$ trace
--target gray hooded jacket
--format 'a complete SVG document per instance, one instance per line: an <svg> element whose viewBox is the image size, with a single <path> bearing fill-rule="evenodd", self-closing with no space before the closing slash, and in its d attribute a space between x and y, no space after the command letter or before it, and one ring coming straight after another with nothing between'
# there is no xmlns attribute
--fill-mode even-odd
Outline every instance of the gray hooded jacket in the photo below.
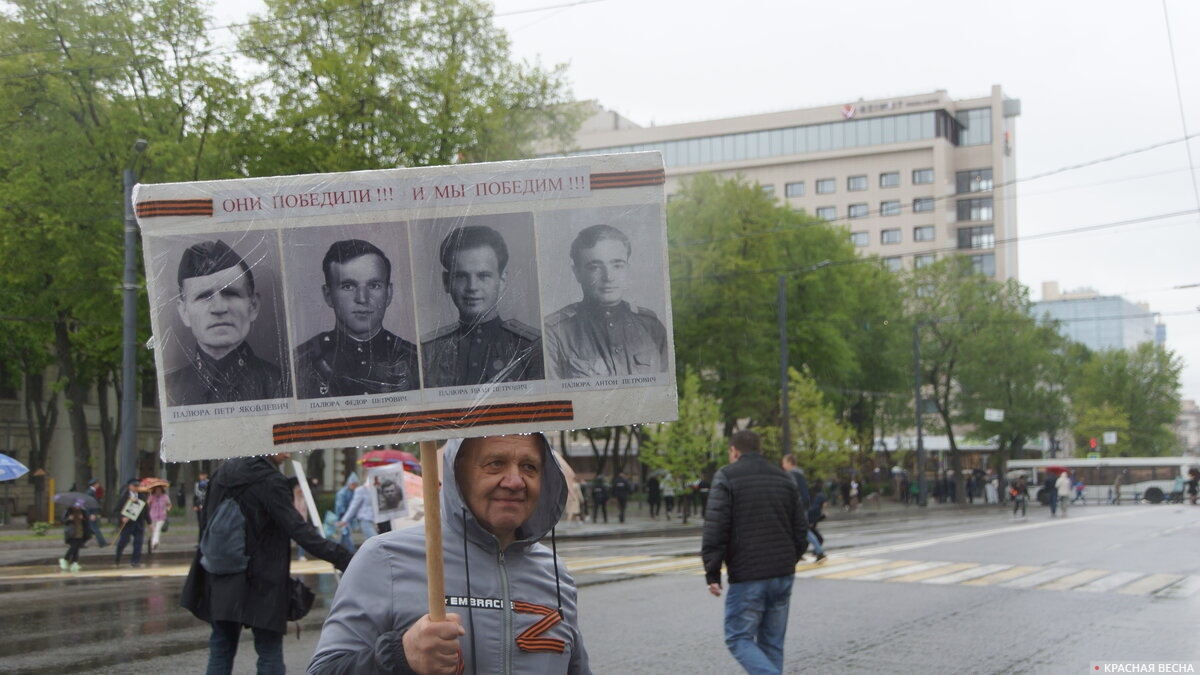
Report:
<svg viewBox="0 0 1200 675"><path fill-rule="evenodd" d="M497 538L485 529L472 514L455 479L454 465L461 441L448 441L444 452L441 499L447 612L460 614L466 633L460 640L465 673L559 673L586 674L591 672L579 628L574 580L549 548L537 542L557 524L565 507L569 487L545 436L538 434L543 446L543 469L540 496L532 516L517 530L515 541L502 551ZM355 555L337 590L308 673L406 673L401 635L427 612L424 526L419 525L370 538Z"/></svg>

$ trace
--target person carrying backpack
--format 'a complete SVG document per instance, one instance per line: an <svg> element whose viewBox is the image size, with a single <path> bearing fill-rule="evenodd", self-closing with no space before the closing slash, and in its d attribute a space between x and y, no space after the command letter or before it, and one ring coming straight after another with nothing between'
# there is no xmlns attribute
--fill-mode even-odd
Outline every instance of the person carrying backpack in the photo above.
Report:
<svg viewBox="0 0 1200 675"><path fill-rule="evenodd" d="M180 605L212 626L207 673L231 673L243 626L249 626L253 632L259 672L284 672L282 642L286 630L290 581L290 540L295 540L307 553L327 561L344 572L353 554L323 537L296 512L287 478L278 469L290 454L227 459L212 476L207 495L205 529L182 592ZM239 527L244 532L240 540L235 534Z"/></svg>

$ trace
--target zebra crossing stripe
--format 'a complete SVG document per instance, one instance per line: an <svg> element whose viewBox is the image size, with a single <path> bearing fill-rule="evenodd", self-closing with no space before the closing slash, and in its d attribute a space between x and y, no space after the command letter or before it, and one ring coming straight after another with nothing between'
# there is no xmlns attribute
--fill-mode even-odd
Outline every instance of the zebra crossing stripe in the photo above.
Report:
<svg viewBox="0 0 1200 675"><path fill-rule="evenodd" d="M1121 587L1144 576L1144 573L1136 572L1115 572L1100 578L1092 582L1079 587L1075 590L1087 592L1108 592Z"/></svg>
<svg viewBox="0 0 1200 675"><path fill-rule="evenodd" d="M1156 594L1156 597L1175 598L1185 598L1190 597L1200 590L1200 576L1192 575L1186 577Z"/></svg>
<svg viewBox="0 0 1200 675"><path fill-rule="evenodd" d="M1184 575L1172 574L1152 574L1119 589L1118 593L1129 595L1148 595L1155 592L1172 585L1184 578Z"/></svg>
<svg viewBox="0 0 1200 675"><path fill-rule="evenodd" d="M976 563L946 563L936 567L917 572L888 579L889 583L897 582L901 583L918 582L931 578L971 568L976 567Z"/></svg>
<svg viewBox="0 0 1200 675"><path fill-rule="evenodd" d="M871 565L845 570L834 570L827 574L821 574L816 578L829 579L858 579L860 575L892 569L899 567L910 565L913 561L886 561Z"/></svg>
<svg viewBox="0 0 1200 675"><path fill-rule="evenodd" d="M967 569L945 575L941 575L925 579L921 583L946 585L960 583L972 579L985 576L997 572L1009 569L1012 565L1002 564L993 564L991 565L977 565Z"/></svg>
<svg viewBox="0 0 1200 675"><path fill-rule="evenodd" d="M607 557L585 558L570 560L566 560L567 569L573 573L578 572L593 571L599 569L608 568L625 564L650 562L657 558L642 555L642 556Z"/></svg>
<svg viewBox="0 0 1200 675"><path fill-rule="evenodd" d="M997 584L1021 577L1028 574L1035 572L1043 568L1035 566L1029 566L1022 565L1016 566L977 578L967 580L963 582L964 585L977 586L987 586Z"/></svg>
<svg viewBox="0 0 1200 675"><path fill-rule="evenodd" d="M662 560L648 564L629 566L623 566L618 569L603 570L604 573L652 574L662 572L667 572L687 568L698 568L703 569L702 563L694 558L690 558L683 560L673 558L664 561Z"/></svg>
<svg viewBox="0 0 1200 675"><path fill-rule="evenodd" d="M1047 568L1030 575L999 584L1005 587L1016 588L1032 588L1037 587L1043 584L1077 572L1078 570L1071 568Z"/></svg>
<svg viewBox="0 0 1200 675"><path fill-rule="evenodd" d="M875 572L858 577L857 580L883 581L900 576L914 573L948 564L944 562L925 562L905 561L911 563L904 566Z"/></svg>
<svg viewBox="0 0 1200 675"><path fill-rule="evenodd" d="M830 559L830 562L823 565L808 565L801 571L797 572L795 576L799 578L806 578L823 576L831 572L837 572L860 568L887 562L889 561L885 559L864 559L845 558L838 560Z"/></svg>
<svg viewBox="0 0 1200 675"><path fill-rule="evenodd" d="M1045 590L1068 590L1076 588L1108 574L1105 570L1090 569L1075 572L1040 586L1038 587Z"/></svg>

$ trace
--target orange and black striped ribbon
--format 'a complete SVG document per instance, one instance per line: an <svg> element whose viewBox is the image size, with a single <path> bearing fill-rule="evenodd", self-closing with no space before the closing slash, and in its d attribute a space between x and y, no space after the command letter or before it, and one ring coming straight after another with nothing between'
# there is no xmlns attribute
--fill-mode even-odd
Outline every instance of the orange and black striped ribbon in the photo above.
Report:
<svg viewBox="0 0 1200 675"><path fill-rule="evenodd" d="M565 641L561 639L542 637L549 629L560 622L562 617L557 610L539 605L523 602L513 602L514 612L540 615L544 617L517 636L515 640L521 650L527 652L549 652L563 654L565 647Z"/></svg>
<svg viewBox="0 0 1200 675"><path fill-rule="evenodd" d="M662 185L666 181L665 169L644 170L610 173L596 173L590 175L590 189L610 189Z"/></svg>
<svg viewBox="0 0 1200 675"><path fill-rule="evenodd" d="M500 404L407 413L386 414L278 424L273 426L273 441L275 445L309 441L315 441L475 427L491 425L574 420L573 403L568 401L557 401Z"/></svg>
<svg viewBox="0 0 1200 675"><path fill-rule="evenodd" d="M175 200L157 200L141 202L136 205L136 213L139 218L146 218L170 216L206 216L211 217L213 213L213 199L177 199Z"/></svg>

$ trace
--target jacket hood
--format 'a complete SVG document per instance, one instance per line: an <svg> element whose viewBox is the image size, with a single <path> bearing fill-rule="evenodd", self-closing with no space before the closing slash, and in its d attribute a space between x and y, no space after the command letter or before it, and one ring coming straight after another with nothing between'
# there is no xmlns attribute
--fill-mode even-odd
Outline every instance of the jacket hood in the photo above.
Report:
<svg viewBox="0 0 1200 675"><path fill-rule="evenodd" d="M540 432L531 435L540 440L542 452L542 475L540 496L531 517L516 530L515 543L527 545L537 542L552 530L564 513L568 494L566 478L558 456L553 450L548 438ZM443 520L446 525L463 531L465 536L473 540L495 538L481 524L467 506L466 501L457 482L454 465L464 439L452 439L447 442L443 450L441 503Z"/></svg>
<svg viewBox="0 0 1200 675"><path fill-rule="evenodd" d="M351 472L347 477L343 487L348 488L352 485L360 485L361 483L358 477L356 472Z"/></svg>

